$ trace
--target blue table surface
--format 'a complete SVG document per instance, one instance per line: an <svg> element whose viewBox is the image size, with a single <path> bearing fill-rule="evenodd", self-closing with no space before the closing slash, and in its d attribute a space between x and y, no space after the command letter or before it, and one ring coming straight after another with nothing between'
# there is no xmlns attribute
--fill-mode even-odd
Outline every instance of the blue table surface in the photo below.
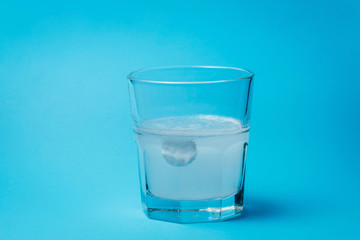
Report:
<svg viewBox="0 0 360 240"><path fill-rule="evenodd" d="M56 2L42 1L20 2L0 1L0 240L63 239L279 239L358 239L360 214L360 110L359 79L360 1L263 1L111 1L98 1ZM248 68L255 72L255 80L245 190L245 209L242 216L225 222L192 224L177 224L146 219L141 209L135 145L132 134L126 74L138 68L165 65L216 65Z"/></svg>

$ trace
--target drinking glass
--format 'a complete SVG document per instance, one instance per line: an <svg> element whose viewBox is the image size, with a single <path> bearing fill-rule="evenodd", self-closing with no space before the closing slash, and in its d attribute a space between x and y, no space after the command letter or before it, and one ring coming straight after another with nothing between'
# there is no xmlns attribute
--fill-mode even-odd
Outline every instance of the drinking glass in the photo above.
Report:
<svg viewBox="0 0 360 240"><path fill-rule="evenodd" d="M231 67L203 66L181 66L177 67L165 67L142 69L128 74L133 126L137 145L141 195L143 210L149 218L182 223L215 221L228 219L240 214L243 209L244 187L246 155L248 144L253 82L253 73L247 70Z"/></svg>

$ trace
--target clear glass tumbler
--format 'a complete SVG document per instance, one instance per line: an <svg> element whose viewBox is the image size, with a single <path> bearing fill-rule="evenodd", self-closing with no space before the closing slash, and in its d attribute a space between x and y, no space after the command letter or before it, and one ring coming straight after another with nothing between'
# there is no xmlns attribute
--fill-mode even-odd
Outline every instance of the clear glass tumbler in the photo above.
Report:
<svg viewBox="0 0 360 240"><path fill-rule="evenodd" d="M251 102L252 97L253 73L244 69L229 67L200 66L170 67L152 68L135 71L128 75L133 124L138 150L138 157L142 204L144 211L149 218L183 223L216 221L231 218L241 213L243 208L244 184L246 155L248 143Z"/></svg>

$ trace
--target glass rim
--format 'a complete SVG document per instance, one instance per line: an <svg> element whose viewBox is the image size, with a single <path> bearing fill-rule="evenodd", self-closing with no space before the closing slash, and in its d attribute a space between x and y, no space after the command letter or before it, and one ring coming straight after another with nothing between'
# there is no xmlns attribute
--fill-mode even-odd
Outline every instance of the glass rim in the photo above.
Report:
<svg viewBox="0 0 360 240"><path fill-rule="evenodd" d="M251 71L246 69L234 67L220 66L197 65L191 65L187 66L185 65L183 66L172 66L154 67L144 68L133 71L128 74L127 78L131 81L145 82L149 83L170 84L192 84L213 83L218 83L225 82L242 80L249 79L251 80L255 74ZM202 81L169 81L153 80L138 78L134 77L133 75L137 73L144 72L152 70L173 69L182 69L180 68L197 69L195 68L202 69L221 69L236 70L240 72L244 72L248 74L248 75L244 77L225 79L214 80Z"/></svg>

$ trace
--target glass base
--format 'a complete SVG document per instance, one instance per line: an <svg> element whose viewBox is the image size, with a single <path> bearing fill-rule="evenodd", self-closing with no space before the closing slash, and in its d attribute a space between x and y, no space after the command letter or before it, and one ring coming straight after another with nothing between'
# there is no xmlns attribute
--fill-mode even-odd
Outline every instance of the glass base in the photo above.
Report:
<svg viewBox="0 0 360 240"><path fill-rule="evenodd" d="M236 194L226 198L222 199L198 201L180 201L157 198L148 193L142 196L143 208L144 211L147 216L152 219L181 223L193 223L200 222L223 221L240 215L243 209L243 191L241 191Z"/></svg>

